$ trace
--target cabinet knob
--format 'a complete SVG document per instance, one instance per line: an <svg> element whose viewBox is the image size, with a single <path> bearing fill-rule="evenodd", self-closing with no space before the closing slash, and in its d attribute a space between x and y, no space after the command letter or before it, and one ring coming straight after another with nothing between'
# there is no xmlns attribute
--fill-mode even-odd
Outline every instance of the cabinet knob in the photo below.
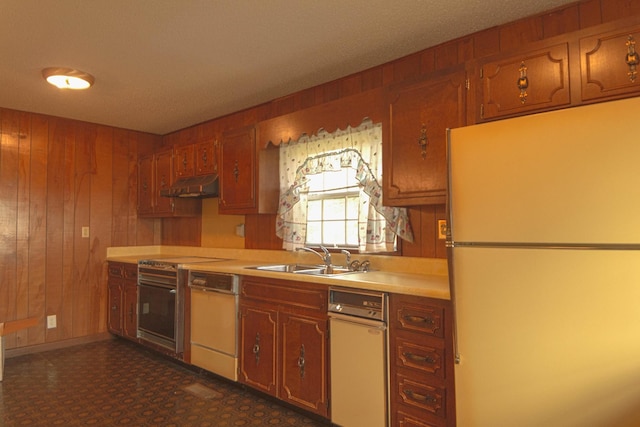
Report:
<svg viewBox="0 0 640 427"><path fill-rule="evenodd" d="M305 371L305 349L304 344L302 344L300 350L300 356L299 356L297 364L299 368L300 372L300 377L304 379Z"/></svg>
<svg viewBox="0 0 640 427"><path fill-rule="evenodd" d="M418 144L420 145L422 158L425 159L426 157L426 151L428 143L428 141L426 133L426 128L425 124L422 124L420 137L418 139Z"/></svg>
<svg viewBox="0 0 640 427"><path fill-rule="evenodd" d="M256 363L256 366L259 362L260 354L260 334L256 333L255 343L253 347L252 351L254 355Z"/></svg>
<svg viewBox="0 0 640 427"><path fill-rule="evenodd" d="M517 86L520 91L519 98L522 105L527 101L527 89L529 84L527 74L527 68L525 65L524 61L522 61L519 70L519 77L517 82Z"/></svg>
<svg viewBox="0 0 640 427"><path fill-rule="evenodd" d="M233 173L235 178L236 184L238 181L239 173L238 162L236 159L234 166L234 167Z"/></svg>
<svg viewBox="0 0 640 427"><path fill-rule="evenodd" d="M637 75L637 66L640 62L640 58L638 54L635 50L635 40L633 36L629 35L626 43L627 49L627 53L625 59L625 61L629 68L629 72L627 73L631 82L635 82Z"/></svg>

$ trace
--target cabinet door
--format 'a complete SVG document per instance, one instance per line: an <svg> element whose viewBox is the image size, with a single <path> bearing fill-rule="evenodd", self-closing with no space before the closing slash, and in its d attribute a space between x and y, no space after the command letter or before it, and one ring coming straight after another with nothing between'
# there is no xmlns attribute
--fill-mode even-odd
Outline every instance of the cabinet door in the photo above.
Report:
<svg viewBox="0 0 640 427"><path fill-rule="evenodd" d="M108 287L108 299L109 303L108 320L108 328L109 332L120 335L122 335L123 330L122 321L122 290L123 288L122 279L109 278Z"/></svg>
<svg viewBox="0 0 640 427"><path fill-rule="evenodd" d="M255 128L249 127L226 133L222 139L220 149L220 162L221 166L220 177L220 195L219 200L221 213L232 213L236 214L251 213L256 209L256 185L255 181L256 161Z"/></svg>
<svg viewBox="0 0 640 427"><path fill-rule="evenodd" d="M277 392L276 382L277 364L276 344L277 320L277 311L248 305L240 305L240 381L264 392L275 396Z"/></svg>
<svg viewBox="0 0 640 427"><path fill-rule="evenodd" d="M564 43L535 51L518 53L508 56L502 56L481 63L479 73L481 81L479 87L482 93L478 98L480 102L477 117L479 121L517 115L556 108L570 104L569 70L568 61L568 45Z"/></svg>
<svg viewBox="0 0 640 427"><path fill-rule="evenodd" d="M153 213L155 199L153 195L154 189L153 181L154 177L154 155L148 155L146 156L141 156L138 162L138 205L137 210L140 215Z"/></svg>
<svg viewBox="0 0 640 427"><path fill-rule="evenodd" d="M155 214L170 213L173 211L173 199L166 197L160 197L159 192L163 190L168 190L173 182L173 173L172 169L173 155L172 150L168 150L155 154L155 178L156 190L153 192L156 200L154 212Z"/></svg>
<svg viewBox="0 0 640 427"><path fill-rule="evenodd" d="M203 175L214 174L218 172L217 155L216 151L217 147L217 144L215 140L209 140L196 145L196 166L195 175Z"/></svg>
<svg viewBox="0 0 640 427"><path fill-rule="evenodd" d="M640 53L636 52L636 41L640 42L640 26L624 30L618 30L594 36L584 38L580 40L582 96L582 101L590 101L607 98L616 98L624 96L637 95L640 91Z"/></svg>
<svg viewBox="0 0 640 427"><path fill-rule="evenodd" d="M128 338L136 340L137 338L137 283L125 281L123 288L123 307L122 311L123 325L123 335Z"/></svg>
<svg viewBox="0 0 640 427"><path fill-rule="evenodd" d="M326 364L327 358L327 321L291 314L283 314L281 320L282 374L280 397L283 400L326 417L328 413L328 372Z"/></svg>
<svg viewBox="0 0 640 427"><path fill-rule="evenodd" d="M446 129L465 125L466 82L466 74L464 70L432 77L420 83L392 89L389 95L390 119L390 135L384 147L383 197L385 206L403 206L445 203L447 183L446 156Z"/></svg>
<svg viewBox="0 0 640 427"><path fill-rule="evenodd" d="M191 144L189 145L181 146L175 148L174 165L175 177L178 178L189 177L194 176L195 172L195 145Z"/></svg>

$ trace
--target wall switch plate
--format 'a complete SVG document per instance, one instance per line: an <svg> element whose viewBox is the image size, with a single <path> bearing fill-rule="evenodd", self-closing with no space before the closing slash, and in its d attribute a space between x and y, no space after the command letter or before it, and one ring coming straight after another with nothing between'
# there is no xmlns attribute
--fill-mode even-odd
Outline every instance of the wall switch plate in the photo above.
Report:
<svg viewBox="0 0 640 427"><path fill-rule="evenodd" d="M57 320L56 315L48 315L47 318L47 328L49 329L56 328L57 326Z"/></svg>
<svg viewBox="0 0 640 427"><path fill-rule="evenodd" d="M89 227L87 226L83 226L81 230L82 236L82 238L89 238Z"/></svg>
<svg viewBox="0 0 640 427"><path fill-rule="evenodd" d="M447 235L447 224L446 220L439 220L437 221L438 231L438 239L442 240L446 239Z"/></svg>

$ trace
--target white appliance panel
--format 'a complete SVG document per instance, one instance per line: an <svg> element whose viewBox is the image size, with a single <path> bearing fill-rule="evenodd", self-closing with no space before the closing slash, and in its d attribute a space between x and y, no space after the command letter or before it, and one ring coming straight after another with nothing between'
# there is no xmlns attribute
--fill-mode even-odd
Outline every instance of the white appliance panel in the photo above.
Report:
<svg viewBox="0 0 640 427"><path fill-rule="evenodd" d="M467 427L502 426L536 427L633 426L640 421L640 280L640 251L595 251L477 248L455 248L455 271L456 285L457 338L461 363L456 366L456 400L458 425Z"/></svg>
<svg viewBox="0 0 640 427"><path fill-rule="evenodd" d="M640 110L640 97L551 112L450 130L450 212L452 219L452 241L457 242L517 242L595 243L599 242L633 244L640 242L640 138L635 130Z"/></svg>

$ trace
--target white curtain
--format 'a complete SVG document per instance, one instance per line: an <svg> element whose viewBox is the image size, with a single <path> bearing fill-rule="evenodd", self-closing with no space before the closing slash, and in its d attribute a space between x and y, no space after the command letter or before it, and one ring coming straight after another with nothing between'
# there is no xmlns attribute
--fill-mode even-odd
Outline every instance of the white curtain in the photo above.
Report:
<svg viewBox="0 0 640 427"><path fill-rule="evenodd" d="M365 120L360 126L330 133L321 130L316 136L303 136L296 142L286 144L282 143L280 147L280 201L276 226L276 234L283 239L283 249L292 250L304 246L306 238L307 208L307 176L328 171L349 167L355 169L360 188L360 205L358 225L359 243L359 252L390 252L396 250L397 236L409 241L414 241L406 209L385 207L382 204L382 189L380 184L382 176L382 125Z"/></svg>

